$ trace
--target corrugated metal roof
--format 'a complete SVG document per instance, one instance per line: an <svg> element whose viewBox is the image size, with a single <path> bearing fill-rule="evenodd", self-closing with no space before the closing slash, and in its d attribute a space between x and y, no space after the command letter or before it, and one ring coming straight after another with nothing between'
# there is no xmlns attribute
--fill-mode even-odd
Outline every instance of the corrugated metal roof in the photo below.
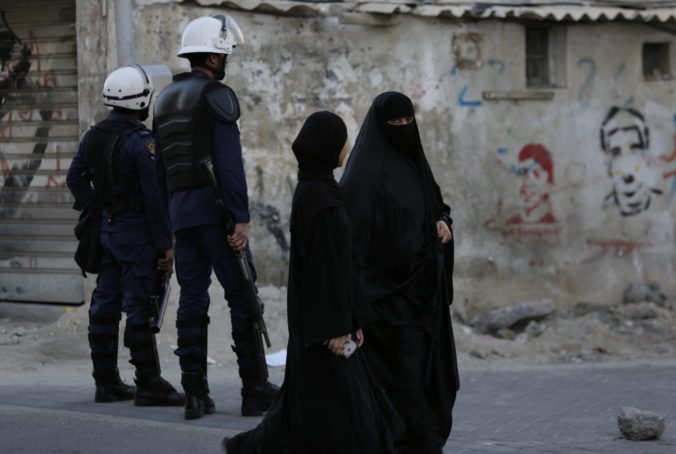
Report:
<svg viewBox="0 0 676 454"><path fill-rule="evenodd" d="M431 17L446 17L462 19L500 19L504 20L519 19L578 22L585 21L609 21L676 22L676 2L652 2L662 6L647 8L639 2L623 2L615 6L607 2L590 4L593 2L553 2L534 4L523 2L514 3L454 2L427 4L411 4L395 2L326 2L304 1L252 0L229 0L220 2L212 0L197 0L197 3L207 6L221 5L244 10L286 15L322 15L352 12L380 14L407 14Z"/></svg>
<svg viewBox="0 0 676 454"><path fill-rule="evenodd" d="M447 7L443 5L422 5L415 8L414 14L426 16L447 16L459 18L473 18L486 19L490 18L503 19L523 19L579 22L580 21L636 21L649 22L654 21L663 22L676 21L676 8L655 8L647 10L630 9L617 7L562 5L522 6L494 5L483 8L471 7L454 7Z"/></svg>

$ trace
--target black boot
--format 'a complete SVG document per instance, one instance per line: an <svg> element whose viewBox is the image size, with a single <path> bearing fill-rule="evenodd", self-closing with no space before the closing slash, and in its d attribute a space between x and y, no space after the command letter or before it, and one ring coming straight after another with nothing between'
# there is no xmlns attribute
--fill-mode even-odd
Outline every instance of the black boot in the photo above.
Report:
<svg viewBox="0 0 676 454"><path fill-rule="evenodd" d="M210 391L208 383L208 363L207 359L208 347L208 326L210 323L210 317L207 316L202 338L203 348L202 364L204 387L204 400L205 414L211 414L215 413L215 403L210 396Z"/></svg>
<svg viewBox="0 0 676 454"><path fill-rule="evenodd" d="M96 383L95 402L100 403L105 403L130 400L134 399L136 387L125 384L119 376L119 372L116 368L110 371L95 370L93 374Z"/></svg>
<svg viewBox="0 0 676 454"><path fill-rule="evenodd" d="M196 419L215 412L215 404L209 395L209 388L207 380L207 355L208 325L210 321L208 316L199 316L186 319L178 319L176 323L179 347L175 353L180 357L179 361L182 372L182 384L186 392L185 419Z"/></svg>
<svg viewBox="0 0 676 454"><path fill-rule="evenodd" d="M175 388L158 374L143 376L145 375L139 375L137 370L137 375L135 379L136 386L135 405L138 406L183 406L185 401L185 394L177 392Z"/></svg>
<svg viewBox="0 0 676 454"><path fill-rule="evenodd" d="M209 395L209 387L206 379L206 375L200 371L195 372L183 372L181 382L185 392L185 411L184 416L186 420L196 419L208 414L213 414L215 411L215 404L213 400Z"/></svg>
<svg viewBox="0 0 676 454"><path fill-rule="evenodd" d="M241 392L242 397L241 412L242 416L260 416L267 411L279 392L280 388L276 385L272 384L267 381L253 380L244 380Z"/></svg>
<svg viewBox="0 0 676 454"><path fill-rule="evenodd" d="M205 385L204 404L205 414L211 414L215 413L215 403L213 399L211 398L209 394L210 392L207 380L205 374L204 381Z"/></svg>
<svg viewBox="0 0 676 454"><path fill-rule="evenodd" d="M242 380L243 386L241 390L242 399L241 412L242 416L260 416L268 409L279 392L280 388L268 382L268 372L263 343L260 334L254 325L238 326L232 333L235 344L232 350L236 353L239 369L239 374Z"/></svg>
<svg viewBox="0 0 676 454"><path fill-rule="evenodd" d="M183 372L181 382L185 392L185 406L184 419L189 420L201 418L206 413L205 402L206 391L204 387L204 383L203 374L199 372L187 373Z"/></svg>
<svg viewBox="0 0 676 454"><path fill-rule="evenodd" d="M135 400L135 406L184 406L185 397L183 393L179 393L171 384L161 377L161 373L155 337L150 328L150 322L138 325L127 325L125 329L124 344L130 349L131 357L130 361L136 368L136 375L135 382L137 386Z"/></svg>
<svg viewBox="0 0 676 454"><path fill-rule="evenodd" d="M96 385L95 402L104 403L130 400L134 398L135 388L122 382L117 365L120 316L96 316L89 314L88 338L93 366L93 376Z"/></svg>

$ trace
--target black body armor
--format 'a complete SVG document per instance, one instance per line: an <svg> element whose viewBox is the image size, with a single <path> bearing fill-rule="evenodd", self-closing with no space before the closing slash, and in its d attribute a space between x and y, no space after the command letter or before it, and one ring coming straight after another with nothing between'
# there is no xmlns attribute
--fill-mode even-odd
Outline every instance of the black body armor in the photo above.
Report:
<svg viewBox="0 0 676 454"><path fill-rule="evenodd" d="M103 191L102 198L103 206L98 208L105 208L111 214L117 213L128 210L135 211L144 211L144 203L138 179L117 175L115 164L115 153L127 136L135 131L143 129L142 125L129 121L104 120L91 128L87 140L85 154L85 159L91 179L96 191ZM103 188L97 187L99 181L98 176L101 171L105 172L103 179ZM111 140L115 141L110 153L106 153L107 144Z"/></svg>
<svg viewBox="0 0 676 454"><path fill-rule="evenodd" d="M154 133L161 147L165 166L168 190L172 192L210 185L208 178L199 163L208 159L213 160L213 152L211 118L226 122L235 122L239 117L239 104L233 91L225 85L199 72L191 72L174 76L174 82L166 87L158 97L154 110Z"/></svg>

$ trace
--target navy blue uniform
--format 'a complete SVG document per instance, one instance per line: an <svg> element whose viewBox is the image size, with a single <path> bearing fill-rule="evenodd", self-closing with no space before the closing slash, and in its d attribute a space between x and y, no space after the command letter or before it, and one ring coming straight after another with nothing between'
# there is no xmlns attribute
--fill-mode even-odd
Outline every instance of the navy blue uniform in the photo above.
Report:
<svg viewBox="0 0 676 454"><path fill-rule="evenodd" d="M228 243L228 232L214 193L202 164L207 160L212 163L219 190L235 224L249 223L248 200L239 131L236 121L239 117L239 103L232 89L198 71L174 75L174 82L164 89L156 101L154 127L161 149L158 153L158 176L166 181L166 195L175 238L176 273L181 288L177 318L178 347L176 353L180 359L183 386L186 391L186 419L193 419L215 411L214 401L209 397L207 378L207 355L209 291L213 271L222 286L230 309L234 347L243 384L242 415L259 415L268 408L278 389L268 382L264 354L247 305L247 283L241 273L237 256ZM247 246L245 253L251 272L255 276L251 255Z"/></svg>
<svg viewBox="0 0 676 454"><path fill-rule="evenodd" d="M107 118L107 124L122 128L132 126L138 128L124 137L114 152L114 173L120 180L138 182L136 196L139 200L135 209L119 209L112 213L111 209L104 207L101 214L100 242L103 252L102 260L91 302L90 314L89 337L96 378L116 369L119 319L122 311L126 313L128 330L125 334L125 345L141 347L131 349L131 362L139 368L152 367L154 353L145 340L150 314L150 296L157 273L157 261L159 256L172 247L172 237L168 214L155 175L155 157L156 143L150 132L142 124L119 112L112 111ZM88 131L84 136L68 171L67 184L74 196L76 209L82 209L93 203L95 192L92 183L93 179L87 161L87 147L92 131Z"/></svg>
<svg viewBox="0 0 676 454"><path fill-rule="evenodd" d="M235 255L227 242L227 232L222 218L218 211L213 190L209 185L168 193L168 203L175 240L176 274L181 288L177 318L179 346L175 353L182 359L181 368L186 372L196 372L205 366L208 313L210 302L208 291L211 281L212 269L222 286L230 309L234 340L237 348L243 351L250 347L249 342L240 338L249 336L252 321L247 311L245 295L246 287ZM214 168L222 193L235 223L248 223L250 219L248 205L247 185L244 172L239 128L235 122L227 123L211 117L210 121L212 134ZM238 355L240 368L253 367L253 360L246 355ZM165 167L160 150L157 163L158 175L165 175ZM253 271L250 251L247 245L246 253ZM200 343L188 341L201 337Z"/></svg>

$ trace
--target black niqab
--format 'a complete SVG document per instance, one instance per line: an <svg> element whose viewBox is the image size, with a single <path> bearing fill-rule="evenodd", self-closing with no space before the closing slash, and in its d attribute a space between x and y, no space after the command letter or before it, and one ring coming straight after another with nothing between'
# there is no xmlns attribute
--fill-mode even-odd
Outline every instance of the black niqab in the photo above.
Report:
<svg viewBox="0 0 676 454"><path fill-rule="evenodd" d="M406 159L411 160L414 165L418 163L418 159L421 149L418 145L419 144L417 127L414 120L411 123L398 125L388 123L393 120L414 118L414 110L410 98L398 92L391 92L384 99L382 111L384 123L383 131L387 141L395 150L403 155Z"/></svg>

